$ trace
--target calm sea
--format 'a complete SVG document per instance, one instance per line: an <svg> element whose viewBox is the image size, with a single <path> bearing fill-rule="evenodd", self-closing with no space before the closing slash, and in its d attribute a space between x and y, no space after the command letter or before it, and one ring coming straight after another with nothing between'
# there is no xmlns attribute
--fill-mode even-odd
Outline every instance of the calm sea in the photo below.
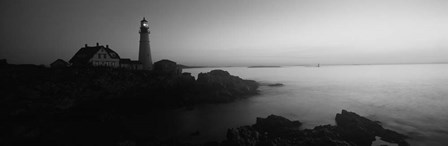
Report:
<svg viewBox="0 0 448 146"><path fill-rule="evenodd" d="M211 140L224 140L227 129L241 126L255 124L255 117L265 117L271 114L283 116L292 120L298 120L304 123L304 128L311 128L318 125L329 124L334 124L335 115L343 109L355 112L372 120L381 121L384 127L406 134L413 138L408 141L413 145L448 145L448 64L420 64L418 65L356 65L309 67L297 66L293 67L261 68L232 67L226 68L201 68L185 69L184 72L188 72L197 77L197 73L210 71L214 69L222 69L242 78L254 80L264 84L275 83L281 83L285 86L278 87L260 86L260 95L227 104L220 104L204 105L191 110L178 110L167 113L154 114L158 119L152 121L152 126L156 126L164 130L159 133L174 136L187 141L196 142Z"/></svg>

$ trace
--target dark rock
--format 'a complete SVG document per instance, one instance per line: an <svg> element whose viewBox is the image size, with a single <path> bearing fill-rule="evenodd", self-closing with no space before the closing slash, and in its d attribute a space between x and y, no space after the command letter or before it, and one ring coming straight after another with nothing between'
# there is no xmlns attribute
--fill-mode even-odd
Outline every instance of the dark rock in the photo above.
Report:
<svg viewBox="0 0 448 146"><path fill-rule="evenodd" d="M211 95L217 98L220 98L224 100L233 100L233 99L248 95L253 95L258 93L257 91L258 87L258 83L252 80L244 80L237 76L230 75L227 71L219 70L213 70L208 73L199 73L197 81L199 87L198 88L202 91L208 93L208 96Z"/></svg>
<svg viewBox="0 0 448 146"><path fill-rule="evenodd" d="M208 73L208 74L212 76L227 77L231 76L232 75L228 72L223 70L213 70Z"/></svg>
<svg viewBox="0 0 448 146"><path fill-rule="evenodd" d="M176 62L169 60L163 59L165 60L161 60L154 63L153 68L154 66L154 71L162 75L174 76L179 75L182 73L182 68L178 66Z"/></svg>
<svg viewBox="0 0 448 146"><path fill-rule="evenodd" d="M375 142L375 136L381 137L384 141L392 143L396 143L400 146L406 146L410 145L403 139L409 138L407 136L403 135L391 130L385 129L376 121L372 121L364 117L360 116L355 113L346 111L347 110L342 110L341 114L337 114L335 119L337 124L339 133L346 139L354 142L359 145L371 145L374 140Z"/></svg>
<svg viewBox="0 0 448 146"><path fill-rule="evenodd" d="M266 118L261 118L257 117L256 120L256 124L253 125L254 128L261 132L266 132L274 134L279 134L288 132L293 131L298 131L300 127L303 124L299 121L290 121L290 120L283 117L274 115L271 115Z"/></svg>
<svg viewBox="0 0 448 146"><path fill-rule="evenodd" d="M268 86L275 87L280 87L285 85L280 83L276 83L274 84L268 84Z"/></svg>
<svg viewBox="0 0 448 146"><path fill-rule="evenodd" d="M322 125L324 126L316 126L315 128L311 129L307 129L303 130L303 134L302 139L303 137L303 143L305 143L308 145L314 145L319 146L323 145L330 146L353 146L354 144L349 142L342 139L339 134L336 130L336 126L326 125Z"/></svg>
<svg viewBox="0 0 448 146"><path fill-rule="evenodd" d="M227 140L223 142L225 144L223 145L234 146L255 146L259 144L261 140L260 137L261 139L260 133L252 127L250 126L245 126L234 129L229 129L227 132Z"/></svg>
<svg viewBox="0 0 448 146"><path fill-rule="evenodd" d="M375 139L375 136L382 137L383 140L392 143L396 143L402 146L406 146L410 145L405 140L407 136L398 133L384 128L376 122L363 117L351 112L343 110L341 114L337 114L336 119L337 126L328 125L318 126L312 129L299 130L301 123L298 121L292 121L280 116L271 115L266 118L257 118L257 122L252 126L245 126L235 129L229 129L227 135L227 139L222 143L230 145L280 145L292 145L315 146L370 146Z"/></svg>

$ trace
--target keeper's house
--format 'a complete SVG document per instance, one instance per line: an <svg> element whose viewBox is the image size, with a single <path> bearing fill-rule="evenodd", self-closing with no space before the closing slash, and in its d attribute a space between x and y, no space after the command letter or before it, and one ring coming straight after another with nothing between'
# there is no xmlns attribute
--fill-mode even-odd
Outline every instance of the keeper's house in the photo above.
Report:
<svg viewBox="0 0 448 146"><path fill-rule="evenodd" d="M108 45L104 46L100 46L97 42L96 46L88 46L87 44L82 48L70 59L69 63L73 66L91 66L100 67L98 66L117 68L122 68L139 70L143 69L142 63L138 61L132 61L129 59L121 59L119 55L114 51L110 49Z"/></svg>

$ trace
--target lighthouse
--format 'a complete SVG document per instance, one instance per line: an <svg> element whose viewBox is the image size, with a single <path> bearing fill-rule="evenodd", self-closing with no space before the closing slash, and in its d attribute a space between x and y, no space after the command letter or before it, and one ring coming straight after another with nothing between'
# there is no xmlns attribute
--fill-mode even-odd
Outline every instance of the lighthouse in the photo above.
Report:
<svg viewBox="0 0 448 146"><path fill-rule="evenodd" d="M152 61L150 48L149 41L149 27L148 22L144 17L142 21L141 19L140 27L140 31L139 32L140 36L139 49L139 57L138 59L140 63L142 63L144 71L145 70L152 70Z"/></svg>

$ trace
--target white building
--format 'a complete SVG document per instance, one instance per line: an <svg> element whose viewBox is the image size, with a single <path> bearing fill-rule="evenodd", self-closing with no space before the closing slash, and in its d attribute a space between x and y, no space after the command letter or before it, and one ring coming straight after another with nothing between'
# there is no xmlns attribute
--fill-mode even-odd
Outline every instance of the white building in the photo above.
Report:
<svg viewBox="0 0 448 146"><path fill-rule="evenodd" d="M120 58L118 54L106 45L106 47L102 46L100 46L97 42L97 46L88 46L87 44L82 48L71 58L69 62L74 66L101 66L114 67L116 68L120 67Z"/></svg>

